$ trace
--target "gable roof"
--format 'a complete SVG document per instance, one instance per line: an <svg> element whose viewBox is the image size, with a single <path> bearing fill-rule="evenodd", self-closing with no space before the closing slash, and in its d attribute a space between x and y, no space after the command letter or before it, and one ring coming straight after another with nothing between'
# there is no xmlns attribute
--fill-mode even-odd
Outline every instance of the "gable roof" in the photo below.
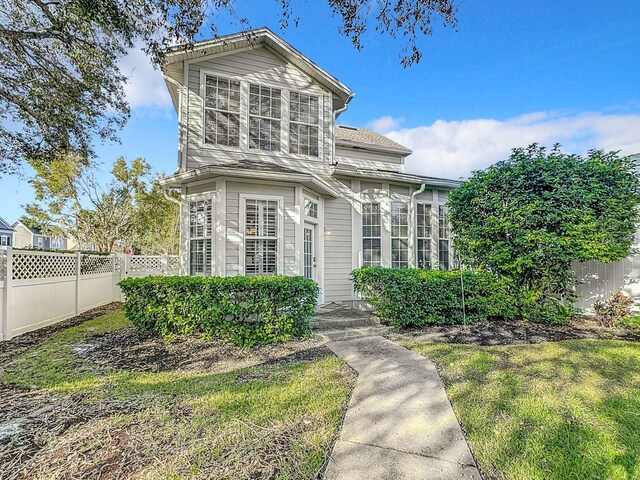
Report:
<svg viewBox="0 0 640 480"><path fill-rule="evenodd" d="M13 229L15 230L16 225L20 225L29 231L31 234L36 235L47 236L51 236L51 235L43 233L41 228L39 227L29 227L19 220L18 220L12 224Z"/></svg>
<svg viewBox="0 0 640 480"><path fill-rule="evenodd" d="M266 45L285 59L331 91L346 105L354 95L352 91L335 77L320 67L266 27L222 36L212 39L194 43L192 47L186 48L180 45L169 48L166 53L166 65L182 61L196 59L207 56L230 52L243 49L252 48L262 45Z"/></svg>
<svg viewBox="0 0 640 480"><path fill-rule="evenodd" d="M9 223L1 217L0 218L0 230L9 231L15 231Z"/></svg>
<svg viewBox="0 0 640 480"><path fill-rule="evenodd" d="M397 153L404 155L410 155L412 151L400 144L378 133L368 129L343 125L337 125L336 132L336 145L352 147L368 148L373 147L375 149Z"/></svg>

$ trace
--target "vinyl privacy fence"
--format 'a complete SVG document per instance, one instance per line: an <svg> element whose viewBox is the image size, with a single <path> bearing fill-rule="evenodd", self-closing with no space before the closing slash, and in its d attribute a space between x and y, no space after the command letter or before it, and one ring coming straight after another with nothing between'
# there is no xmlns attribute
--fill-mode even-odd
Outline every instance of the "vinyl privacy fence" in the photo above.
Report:
<svg viewBox="0 0 640 480"><path fill-rule="evenodd" d="M16 250L9 247L0 251L0 340L7 340L16 336L74 316L95 307L122 300L121 293L117 283L125 277L156 275L178 275L178 256L165 256L107 255Z"/></svg>

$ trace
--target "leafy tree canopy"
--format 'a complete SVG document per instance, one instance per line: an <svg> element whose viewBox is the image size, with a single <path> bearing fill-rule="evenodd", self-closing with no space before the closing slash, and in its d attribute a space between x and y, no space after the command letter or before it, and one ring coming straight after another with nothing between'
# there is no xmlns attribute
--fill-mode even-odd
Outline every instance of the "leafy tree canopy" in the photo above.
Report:
<svg viewBox="0 0 640 480"><path fill-rule="evenodd" d="M30 161L37 174L31 181L36 193L36 202L25 207L27 224L48 225L51 233L60 234L73 239L83 248L93 245L102 253L111 253L116 246L135 246L144 253L177 253L179 207L164 197L162 188L152 180L149 165L139 157L128 163L122 156L115 161L111 170L111 179L105 186L100 183L94 167L87 167L79 157L56 157L47 163Z"/></svg>
<svg viewBox="0 0 640 480"><path fill-rule="evenodd" d="M455 246L467 265L481 266L514 279L518 285L548 295L568 295L573 284L571 265L574 261L600 260L607 263L621 260L630 253L639 219L640 179L636 162L632 157L621 157L617 153L594 150L583 156L562 153L557 145L551 151L534 144L526 148L514 149L509 159L498 163L483 171L477 171L449 196L450 218L455 237Z"/></svg>
<svg viewBox="0 0 640 480"><path fill-rule="evenodd" d="M72 155L89 160L94 156L93 141L117 141L118 132L129 119L129 108L122 89L126 79L118 67L118 60L139 42L155 65L162 66L164 49L175 44L188 48L199 35L215 37L218 28L209 21L220 13L230 14L244 31L250 27L250 19L238 17L234 0L12 0L0 5L0 107L3 112L3 121L0 125L0 174L19 171L20 161L25 158L47 161L59 155ZM332 11L342 22L341 32L349 37L358 50L363 46L361 40L370 25L380 32L405 38L402 61L405 66L418 62L421 57L418 41L419 35L432 35L434 19L440 18L445 26L456 26L454 0L327 0ZM281 28L299 22L297 13L304 8L295 0L273 0L281 5Z"/></svg>

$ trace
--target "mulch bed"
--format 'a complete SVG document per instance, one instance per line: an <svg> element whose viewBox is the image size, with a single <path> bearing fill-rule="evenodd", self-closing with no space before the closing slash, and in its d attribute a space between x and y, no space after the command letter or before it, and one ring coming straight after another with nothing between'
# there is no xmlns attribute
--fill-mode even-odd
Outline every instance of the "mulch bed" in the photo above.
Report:
<svg viewBox="0 0 640 480"><path fill-rule="evenodd" d="M491 322L468 325L438 325L426 326L401 332L391 332L386 336L392 340L409 341L420 341L438 343L468 344L481 346L527 344L577 339L613 339L635 341L640 341L640 332L629 329L618 329L604 327L594 320L588 317L579 317L564 325L557 326L532 323L523 321L505 322Z"/></svg>
<svg viewBox="0 0 640 480"><path fill-rule="evenodd" d="M50 325L34 331L25 333L15 337L10 340L0 342L0 371L2 370L2 366L12 359L21 354L30 348L38 344L55 333L80 324L86 321L122 308L122 304L117 301L112 303L89 310L79 315L55 324Z"/></svg>

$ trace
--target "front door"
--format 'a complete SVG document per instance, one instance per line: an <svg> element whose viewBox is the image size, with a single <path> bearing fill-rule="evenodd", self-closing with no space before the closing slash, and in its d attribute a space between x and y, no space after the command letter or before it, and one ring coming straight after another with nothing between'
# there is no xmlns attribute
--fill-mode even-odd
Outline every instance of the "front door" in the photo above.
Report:
<svg viewBox="0 0 640 480"><path fill-rule="evenodd" d="M315 234L316 226L314 225L305 223L304 227L303 242L303 274L305 278L317 281L316 276L317 265L316 262L316 247Z"/></svg>

